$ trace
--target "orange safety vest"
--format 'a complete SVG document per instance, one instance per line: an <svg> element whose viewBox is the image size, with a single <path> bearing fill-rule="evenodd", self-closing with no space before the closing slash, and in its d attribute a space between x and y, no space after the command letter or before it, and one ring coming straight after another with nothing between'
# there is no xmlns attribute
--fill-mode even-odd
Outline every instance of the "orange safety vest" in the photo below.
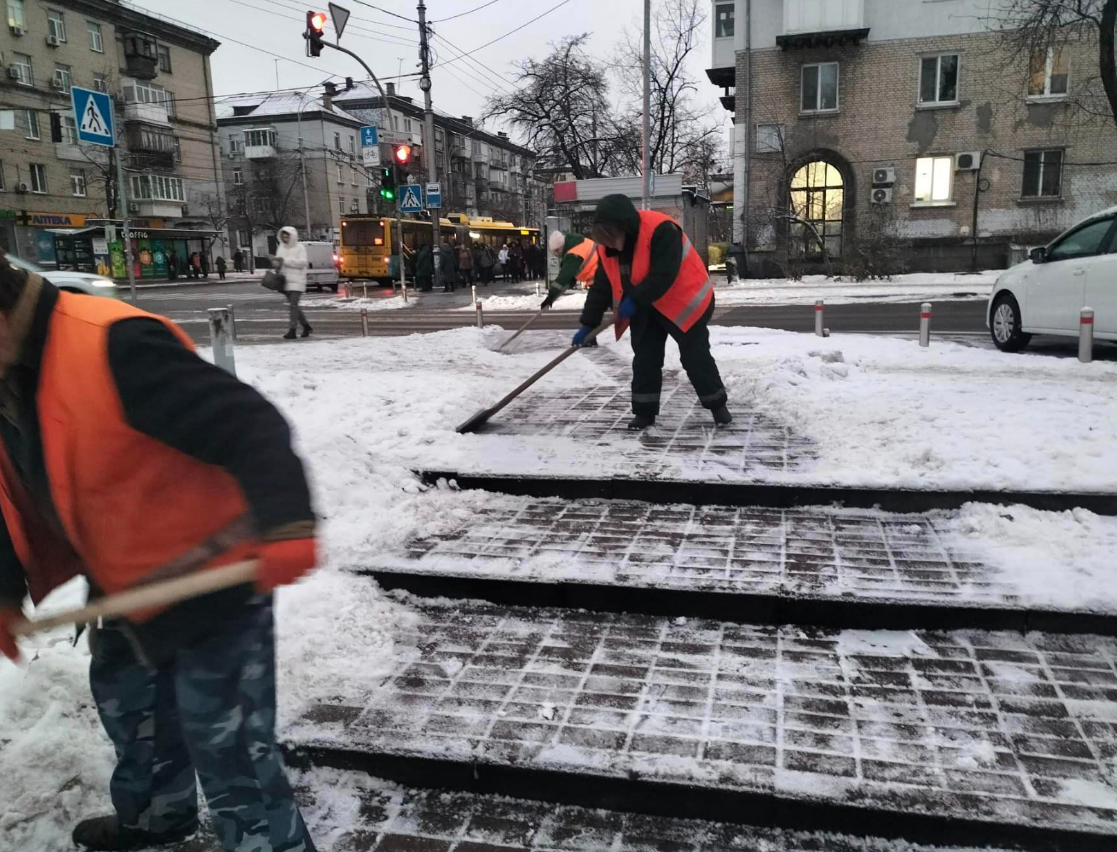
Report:
<svg viewBox="0 0 1117 852"><path fill-rule="evenodd" d="M569 254L574 254L582 259L582 264L574 279L586 283L592 283L598 267L598 260L597 245L592 240L586 239L568 251Z"/></svg>
<svg viewBox="0 0 1117 852"><path fill-rule="evenodd" d="M254 547L251 541L207 551L200 546L219 541L248 516L248 505L236 480L223 469L201 462L132 428L126 420L109 364L108 335L114 322L139 316L161 321L191 350L191 340L175 324L117 301L62 292L52 315L42 357L36 401L47 477L65 540L42 517L13 467L5 447L0 442L0 509L26 576L32 600L37 604L47 593L78 574L86 574L105 594L117 593L163 575L169 565L200 552L198 563L210 568L243 559ZM157 613L153 610L134 620L143 620Z"/></svg>
<svg viewBox="0 0 1117 852"><path fill-rule="evenodd" d="M684 332L689 331L705 313L713 298L713 282L704 263L677 221L667 215L653 211L639 210L640 225L633 257L630 279L633 287L638 287L648 274L651 254L651 240L656 229L666 221L678 226L683 244L683 255L678 275L669 290L652 305ZM619 256L608 257L604 246L599 246L597 255L611 282L615 310L623 296ZM614 324L618 341L630 323L626 321Z"/></svg>

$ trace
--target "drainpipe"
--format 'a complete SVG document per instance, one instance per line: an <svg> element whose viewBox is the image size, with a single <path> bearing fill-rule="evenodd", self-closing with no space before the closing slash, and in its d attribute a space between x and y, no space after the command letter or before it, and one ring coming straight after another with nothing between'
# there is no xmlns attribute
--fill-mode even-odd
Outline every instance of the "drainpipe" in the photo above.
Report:
<svg viewBox="0 0 1117 852"><path fill-rule="evenodd" d="M744 11L743 17L745 26L735 29L734 54L745 53L746 84L744 93L737 92L738 100L733 131L732 161L733 165L733 203L734 209L732 235L732 241L747 248L747 239L749 156L749 127L751 120L751 103L749 95L751 91L751 0L738 0L736 9ZM743 104L740 100L743 94Z"/></svg>

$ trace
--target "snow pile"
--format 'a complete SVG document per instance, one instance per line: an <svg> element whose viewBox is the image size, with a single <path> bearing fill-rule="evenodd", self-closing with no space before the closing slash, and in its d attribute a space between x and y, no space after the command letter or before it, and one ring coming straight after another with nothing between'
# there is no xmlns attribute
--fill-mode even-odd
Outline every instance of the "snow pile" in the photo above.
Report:
<svg viewBox="0 0 1117 852"><path fill-rule="evenodd" d="M416 293L410 291L406 302L402 295L391 296L383 295L379 296L355 297L334 296L323 298L304 298L301 302L302 307L307 308L321 309L325 308L346 311L358 312L364 310L371 312L396 310L414 307L422 298Z"/></svg>

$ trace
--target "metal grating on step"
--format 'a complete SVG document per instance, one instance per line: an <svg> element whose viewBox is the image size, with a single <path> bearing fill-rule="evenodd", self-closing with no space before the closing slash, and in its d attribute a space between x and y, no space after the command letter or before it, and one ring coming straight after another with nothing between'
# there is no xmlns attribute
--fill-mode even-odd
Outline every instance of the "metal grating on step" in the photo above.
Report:
<svg viewBox="0 0 1117 852"><path fill-rule="evenodd" d="M1117 643L1096 637L978 633L807 633L794 628L766 629L704 621L682 624L667 619L473 606L428 609L397 641L395 671L365 708L324 707L305 718L310 741L343 737L348 748L591 775L682 783L811 802L1117 836Z"/></svg>
<svg viewBox="0 0 1117 852"><path fill-rule="evenodd" d="M1017 606L1020 602L995 571L970 555L947 546L940 534L948 519L945 515L897 515L871 511L823 508L800 510L647 504L627 501L583 500L572 502L548 499L527 501L520 506L483 509L456 531L410 543L409 554L416 562L412 570L483 575L489 577L556 582L573 581L673 589L762 594L783 594L928 603Z"/></svg>

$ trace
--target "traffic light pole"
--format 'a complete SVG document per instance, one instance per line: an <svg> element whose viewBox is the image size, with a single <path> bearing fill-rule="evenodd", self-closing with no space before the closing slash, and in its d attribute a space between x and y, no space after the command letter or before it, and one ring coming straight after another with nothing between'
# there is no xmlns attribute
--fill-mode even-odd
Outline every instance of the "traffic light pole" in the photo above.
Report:
<svg viewBox="0 0 1117 852"><path fill-rule="evenodd" d="M424 145L428 171L428 182L433 183L438 181L436 154L434 116L432 102L430 70L430 55L428 39L428 28L426 24L426 8L424 0L419 0L417 9L420 31L420 56L422 68L420 87L424 93ZM441 246L440 220L441 216L441 209L432 210L433 243L432 250L433 272L433 283L436 290L441 284L441 271L437 253Z"/></svg>

